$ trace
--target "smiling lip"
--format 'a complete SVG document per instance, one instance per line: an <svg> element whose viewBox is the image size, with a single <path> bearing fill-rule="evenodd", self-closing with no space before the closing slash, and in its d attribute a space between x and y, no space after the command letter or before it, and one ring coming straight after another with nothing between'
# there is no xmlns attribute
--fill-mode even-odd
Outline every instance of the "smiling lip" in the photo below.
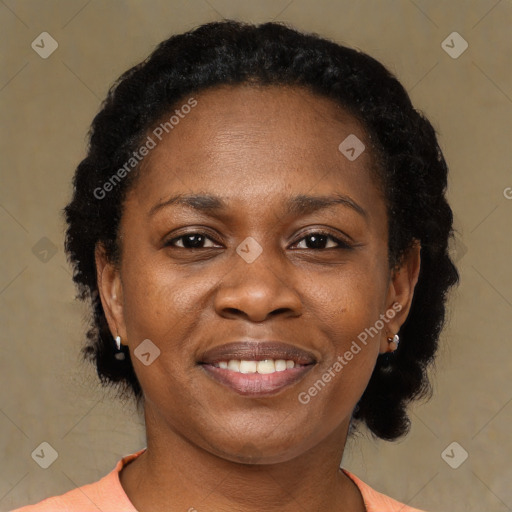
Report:
<svg viewBox="0 0 512 512"><path fill-rule="evenodd" d="M299 348L293 345L277 341L240 341L229 343L215 347L203 353L198 360L199 364L210 364L217 363L221 361L238 360L244 360L261 361L267 359L275 359L292 360L298 365L309 365L316 362L314 355L307 351Z"/></svg>
<svg viewBox="0 0 512 512"><path fill-rule="evenodd" d="M219 368L209 364L202 364L201 366L207 374L220 383L230 388L239 394L247 396L268 396L276 393L285 387L296 383L302 379L315 365L313 364L291 368L282 371L269 374L257 374L259 373L245 374L236 372L225 369Z"/></svg>
<svg viewBox="0 0 512 512"><path fill-rule="evenodd" d="M241 341L230 343L216 347L207 351L200 356L198 363L209 377L230 388L239 394L246 396L267 396L275 394L285 387L290 386L301 380L316 365L316 360L313 354L290 344L277 341L269 341L245 342ZM268 374L250 373L240 373L215 366L217 362L235 360L262 361L267 359L280 360L293 360L296 367Z"/></svg>

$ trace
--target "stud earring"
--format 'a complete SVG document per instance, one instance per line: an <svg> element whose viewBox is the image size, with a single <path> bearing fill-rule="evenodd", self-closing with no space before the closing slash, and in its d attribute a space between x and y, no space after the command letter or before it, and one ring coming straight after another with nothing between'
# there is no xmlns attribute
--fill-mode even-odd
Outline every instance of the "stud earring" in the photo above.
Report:
<svg viewBox="0 0 512 512"><path fill-rule="evenodd" d="M392 337L387 337L388 345L389 343L390 352L393 352L397 350L399 342L400 341L399 338L398 334L396 334Z"/></svg>

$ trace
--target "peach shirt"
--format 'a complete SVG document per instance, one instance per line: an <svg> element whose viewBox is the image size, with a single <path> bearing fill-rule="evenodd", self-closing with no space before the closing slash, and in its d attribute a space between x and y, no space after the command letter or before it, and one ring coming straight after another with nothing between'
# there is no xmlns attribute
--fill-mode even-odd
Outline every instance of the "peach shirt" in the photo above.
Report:
<svg viewBox="0 0 512 512"><path fill-rule="evenodd" d="M119 473L124 466L144 452L147 448L143 448L135 453L125 456L118 462L113 470L98 481L74 489L62 495L48 498L33 505L29 505L10 511L12 512L99 512L138 512L130 501L120 482ZM358 487L363 497L368 512L422 512L398 502L374 490L355 476L343 469L346 475L350 477Z"/></svg>

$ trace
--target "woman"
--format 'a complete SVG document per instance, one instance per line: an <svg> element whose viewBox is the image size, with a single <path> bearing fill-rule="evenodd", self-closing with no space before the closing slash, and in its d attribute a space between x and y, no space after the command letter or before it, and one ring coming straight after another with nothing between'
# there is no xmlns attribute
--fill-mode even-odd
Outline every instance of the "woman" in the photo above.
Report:
<svg viewBox="0 0 512 512"><path fill-rule="evenodd" d="M362 53L272 22L257 26L230 21L208 24L162 42L149 58L120 76L92 124L88 154L75 171L73 199L65 209L67 224L66 247L82 300L91 300L93 318L84 355L95 362L102 383L115 385L144 409L148 447L123 458L104 479L18 511L290 511L411 512L415 510L375 491L340 465L347 437L354 428L365 426L376 436L391 441L406 433L409 426L406 405L429 390L427 370L435 355L449 288L458 282L458 272L447 254L453 214L446 200L447 168L431 124L413 108L403 87L380 63Z"/></svg>

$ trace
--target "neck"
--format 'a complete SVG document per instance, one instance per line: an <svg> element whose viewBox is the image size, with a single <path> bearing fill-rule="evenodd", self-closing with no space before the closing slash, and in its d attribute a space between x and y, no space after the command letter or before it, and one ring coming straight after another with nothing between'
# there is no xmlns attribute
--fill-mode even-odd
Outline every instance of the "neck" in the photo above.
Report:
<svg viewBox="0 0 512 512"><path fill-rule="evenodd" d="M146 410L147 450L121 471L120 480L127 495L139 512L153 511L229 512L286 512L326 510L348 510L361 512L365 510L362 498L355 484L339 469L348 431L348 421L330 434L324 441L292 459L274 464L257 464L234 462L213 454L172 431L163 433L150 418Z"/></svg>

